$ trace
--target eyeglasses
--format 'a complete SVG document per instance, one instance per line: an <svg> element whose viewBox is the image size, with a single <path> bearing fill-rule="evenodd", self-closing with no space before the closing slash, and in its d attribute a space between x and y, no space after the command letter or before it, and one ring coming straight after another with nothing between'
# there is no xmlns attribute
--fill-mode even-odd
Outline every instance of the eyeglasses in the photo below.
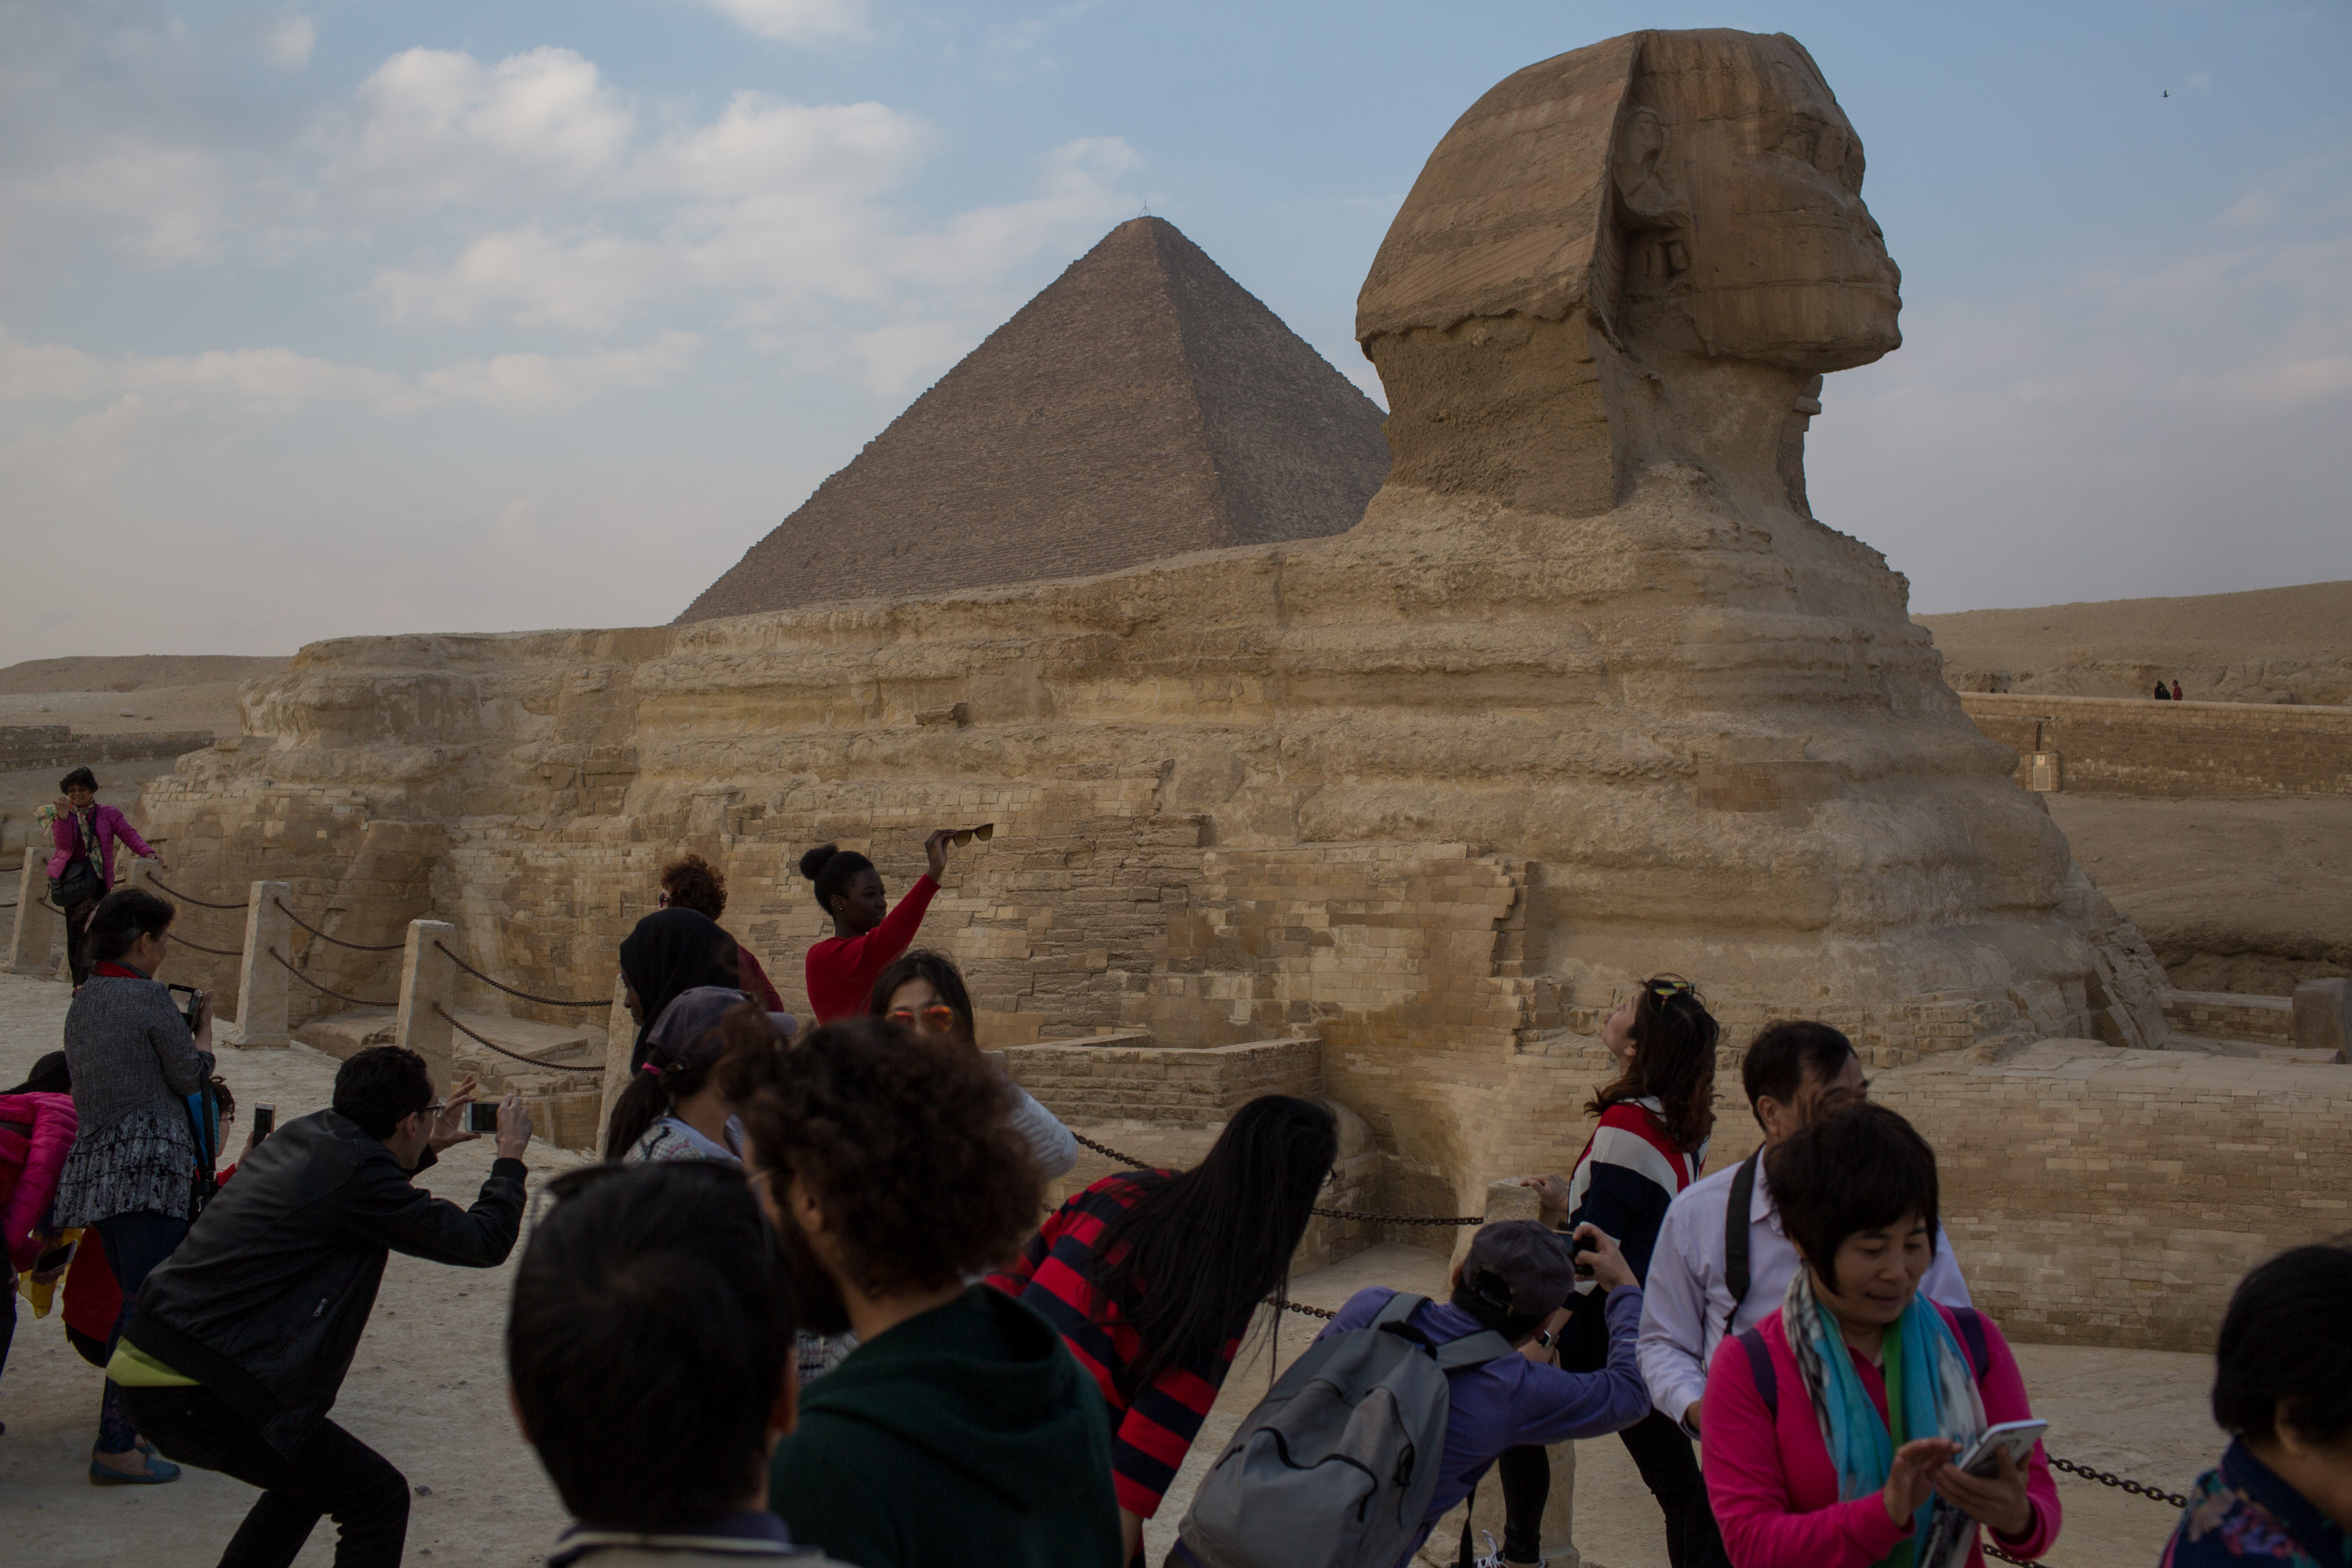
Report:
<svg viewBox="0 0 2352 1568"><path fill-rule="evenodd" d="M1698 994L1694 983L1673 977L1659 977L1647 982L1644 988L1649 994L1663 1000L1668 1000L1678 995L1685 995L1696 1000Z"/></svg>
<svg viewBox="0 0 2352 1568"><path fill-rule="evenodd" d="M985 842L992 838L995 824L990 823L974 827L952 832L950 837L950 842L958 846L968 845L975 839Z"/></svg>
<svg viewBox="0 0 2352 1568"><path fill-rule="evenodd" d="M935 1005L919 1009L898 1008L886 1014L886 1021L908 1027L920 1026L938 1033L950 1033L955 1031L959 1019L954 1010L944 1005Z"/></svg>

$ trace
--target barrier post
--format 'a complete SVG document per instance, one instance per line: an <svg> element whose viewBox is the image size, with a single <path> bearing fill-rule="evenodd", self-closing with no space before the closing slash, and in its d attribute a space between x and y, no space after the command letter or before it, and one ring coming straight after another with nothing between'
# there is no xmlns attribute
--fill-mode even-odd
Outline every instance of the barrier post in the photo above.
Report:
<svg viewBox="0 0 2352 1568"><path fill-rule="evenodd" d="M455 1079L454 1032L446 1014L454 1012L457 970L450 958L434 948L436 942L455 952L457 940L457 927L448 922L422 919L410 921L404 942L394 1042L424 1057L438 1092L445 1091Z"/></svg>
<svg viewBox="0 0 2352 1568"><path fill-rule="evenodd" d="M257 880L250 887L238 984L238 1016L222 1032L226 1041L246 1048L282 1048L290 1046L289 1019L290 973L270 954L274 952L292 963L290 918L282 905L291 888L284 881Z"/></svg>
<svg viewBox="0 0 2352 1568"><path fill-rule="evenodd" d="M64 938L63 918L46 906L47 889L47 866L49 856L36 845L27 845L24 854L7 966L12 973L49 976L57 971L52 944L62 945Z"/></svg>
<svg viewBox="0 0 2352 1568"><path fill-rule="evenodd" d="M608 1021L608 1039L601 1086L602 1091L593 1152L601 1159L615 1102L627 1086L636 1024L626 1008L627 984L625 976L616 973Z"/></svg>

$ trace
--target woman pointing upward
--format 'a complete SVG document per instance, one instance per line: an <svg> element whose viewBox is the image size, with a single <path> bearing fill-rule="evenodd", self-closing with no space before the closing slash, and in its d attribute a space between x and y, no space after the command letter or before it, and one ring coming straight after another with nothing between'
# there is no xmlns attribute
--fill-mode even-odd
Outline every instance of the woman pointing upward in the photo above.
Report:
<svg viewBox="0 0 2352 1568"><path fill-rule="evenodd" d="M803 855L799 870L812 880L817 903L834 921L835 935L813 945L805 958L805 986L818 1024L863 1015L873 984L885 967L910 947L945 869L947 845L956 830L938 829L924 841L929 868L894 909L888 908L880 874L867 856L827 843Z"/></svg>

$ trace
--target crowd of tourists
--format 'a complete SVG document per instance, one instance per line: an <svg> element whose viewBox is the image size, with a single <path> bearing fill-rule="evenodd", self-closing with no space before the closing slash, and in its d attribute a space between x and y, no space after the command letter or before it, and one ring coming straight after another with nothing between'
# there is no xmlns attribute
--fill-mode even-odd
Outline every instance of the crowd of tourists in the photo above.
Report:
<svg viewBox="0 0 2352 1568"><path fill-rule="evenodd" d="M808 1023L794 1018L723 917L724 878L693 856L663 869L659 900L617 952L637 1037L599 1163L556 1175L514 1275L505 1340L512 1414L572 1518L551 1568L783 1557L872 1568L1132 1568L1245 1342L1279 1331L1291 1263L1339 1155L1336 1117L1321 1101L1272 1094L1241 1106L1192 1169L1118 1171L1046 1212L1047 1182L1075 1167L1075 1137L982 1050L971 992L950 959L913 946L951 840L931 836L929 871L895 906L867 858L826 845L801 862L834 931L807 954ZM1745 1046L1740 1079L1761 1146L1709 1172L1719 1027L1693 983L1667 975L1636 988L1602 1025L1614 1071L1586 1106L1594 1124L1567 1174L1533 1177L1541 1217L1480 1226L1439 1299L1368 1288L1341 1306L1202 1471L1163 1562L1187 1568L1404 1568L1492 1471L1506 1533L1437 1544L1466 1568L1536 1568L1554 1443L1615 1436L1660 1510L1660 1554L1676 1568L1950 1568L2046 1552L2063 1519L2022 1374L1998 1324L1975 1307L1941 1220L1937 1155L1902 1115L1874 1102L1853 1043L1826 1023L1776 1021ZM522 1233L531 1119L514 1096L499 1104L489 1172L467 1206L415 1184L467 1131L476 1084L436 1085L415 1053L375 1046L340 1065L330 1108L248 1132L236 1163L215 1169L236 1106L213 1054L208 999L166 989L173 904L136 889L104 892L85 912L88 965L55 1052L0 1100L0 1242L28 1295L64 1284L68 1334L103 1375L90 1482L157 1487L195 1465L260 1489L220 1563L288 1565L324 1515L344 1566L400 1562L411 1493L400 1471L331 1415L392 1251L465 1268L501 1265ZM2294 1249L2242 1281L2221 1331L2212 1411L2233 1442L2196 1488L2164 1561L2352 1563L2352 1245Z"/></svg>

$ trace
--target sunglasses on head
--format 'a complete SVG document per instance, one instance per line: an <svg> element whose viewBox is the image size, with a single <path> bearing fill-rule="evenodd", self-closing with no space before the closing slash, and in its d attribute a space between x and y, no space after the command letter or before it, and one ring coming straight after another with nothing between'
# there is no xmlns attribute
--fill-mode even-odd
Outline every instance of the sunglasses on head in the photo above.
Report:
<svg viewBox="0 0 2352 1568"><path fill-rule="evenodd" d="M886 1021L909 1027L919 1026L935 1032L944 1033L952 1032L959 1021L953 1009L942 1004L936 1004L920 1009L897 1008L885 1015Z"/></svg>
<svg viewBox="0 0 2352 1568"><path fill-rule="evenodd" d="M1643 989L1661 1001L1669 1001L1677 996L1686 996L1695 1001L1699 1000L1695 984L1677 978L1661 977L1646 982Z"/></svg>
<svg viewBox="0 0 2352 1568"><path fill-rule="evenodd" d="M959 846L968 845L975 839L985 842L992 838L995 824L988 823L975 827L953 831L950 837L950 842Z"/></svg>

